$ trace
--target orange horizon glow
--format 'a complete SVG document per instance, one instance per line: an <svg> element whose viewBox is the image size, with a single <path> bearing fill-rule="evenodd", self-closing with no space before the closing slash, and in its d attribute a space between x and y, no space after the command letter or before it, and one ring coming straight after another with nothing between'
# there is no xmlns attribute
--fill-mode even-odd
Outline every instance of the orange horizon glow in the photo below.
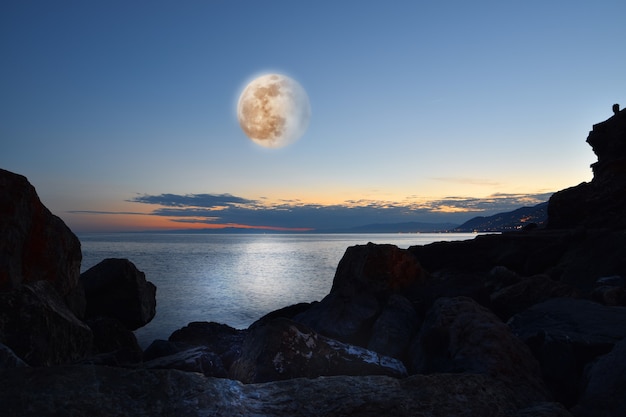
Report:
<svg viewBox="0 0 626 417"><path fill-rule="evenodd" d="M110 214L103 216L96 216L88 214L71 214L64 216L63 220L72 231L81 233L100 232L164 231L187 230L218 230L230 228L257 230L279 231L292 232L306 232L314 230L313 228L300 227L296 228L261 225L251 225L232 223L214 223L214 224L198 222L182 222L167 218L145 214Z"/></svg>

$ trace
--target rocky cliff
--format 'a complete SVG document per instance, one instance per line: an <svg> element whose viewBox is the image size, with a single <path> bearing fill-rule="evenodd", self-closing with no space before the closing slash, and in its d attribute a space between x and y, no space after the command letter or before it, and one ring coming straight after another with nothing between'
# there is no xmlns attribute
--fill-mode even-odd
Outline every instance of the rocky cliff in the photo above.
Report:
<svg viewBox="0 0 626 417"><path fill-rule="evenodd" d="M625 226L626 114L622 111L594 127L587 140L598 156L592 181L555 194L548 204L548 228L481 236L465 242L441 242L405 250L389 245L366 244L348 248L337 269L330 293L319 302L296 304L267 314L247 329L234 329L219 323L193 322L140 352L130 330L145 323L153 314L154 288L125 260L111 260L77 280L73 236L58 219L46 214L24 178L0 171L0 210L3 216L1 244L0 343L0 414L11 416L43 416L47 415L318 416L622 416L624 408L626 321L626 232ZM75 294L88 287L85 309L76 308ZM106 295L105 287L114 281L113 288L126 288L122 294ZM61 229L65 235L40 231ZM116 309L119 303L131 305Z"/></svg>

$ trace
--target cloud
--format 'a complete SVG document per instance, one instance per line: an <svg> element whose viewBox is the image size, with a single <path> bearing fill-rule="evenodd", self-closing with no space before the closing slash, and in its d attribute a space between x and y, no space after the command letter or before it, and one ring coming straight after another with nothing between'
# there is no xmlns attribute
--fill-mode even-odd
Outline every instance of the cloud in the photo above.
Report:
<svg viewBox="0 0 626 417"><path fill-rule="evenodd" d="M140 195L128 201L161 206L153 210L150 215L165 217L182 224L233 225L237 227L271 228L282 229L289 228L326 229L347 228L376 223L427 222L447 222L460 224L478 215L489 215L513 210L522 206L535 205L548 200L552 193L522 194L497 193L483 198L454 196L428 200L413 195L400 202L375 200L349 200L335 205L308 204L296 199L285 199L271 202L265 198L255 200L227 194L180 194Z"/></svg>
<svg viewBox="0 0 626 417"><path fill-rule="evenodd" d="M183 195L171 194L149 195L143 194L127 201L148 204L152 204L173 207L213 207L226 206L236 204L250 204L255 202L241 197L237 197L230 194L189 194Z"/></svg>

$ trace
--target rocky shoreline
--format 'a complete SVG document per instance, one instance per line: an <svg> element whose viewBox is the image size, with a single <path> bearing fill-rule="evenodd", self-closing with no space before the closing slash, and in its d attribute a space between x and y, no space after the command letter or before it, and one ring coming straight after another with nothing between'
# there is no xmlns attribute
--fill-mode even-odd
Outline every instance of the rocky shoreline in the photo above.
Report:
<svg viewBox="0 0 626 417"><path fill-rule="evenodd" d="M626 111L618 111L613 117L594 126L587 140L598 157L592 181L555 193L548 204L548 225L515 232L479 236L470 241L442 242L402 249L389 245L364 244L348 248L338 266L329 294L319 302L296 304L268 314L243 331L218 323L194 322L174 332L167 340L156 340L143 352L132 332L154 318L156 289L128 259L107 259L80 275L80 242L64 223L46 209L25 177L0 169L0 416L92 415L260 416L622 416L626 407L626 164Z"/></svg>

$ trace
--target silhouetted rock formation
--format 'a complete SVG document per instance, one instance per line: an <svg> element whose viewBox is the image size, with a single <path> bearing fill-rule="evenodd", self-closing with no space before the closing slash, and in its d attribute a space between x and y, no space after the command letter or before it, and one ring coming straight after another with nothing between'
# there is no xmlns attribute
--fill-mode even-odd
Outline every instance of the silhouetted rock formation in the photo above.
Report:
<svg viewBox="0 0 626 417"><path fill-rule="evenodd" d="M577 227L622 229L626 228L626 165L626 110L621 110L606 121L594 125L587 140L599 160L592 165L594 177L591 182L582 184L554 193L549 202L548 213L549 217L548 228L572 228Z"/></svg>
<svg viewBox="0 0 626 417"><path fill-rule="evenodd" d="M20 288L22 284L44 281L50 282L76 315L80 318L84 312L84 298L82 288L79 284L80 266L82 255L79 240L64 223L61 219L51 213L41 202L34 188L25 177L0 168L0 291L8 291Z"/></svg>
<svg viewBox="0 0 626 417"><path fill-rule="evenodd" d="M93 318L101 316L115 318L130 330L135 330L149 323L156 313L156 287L150 282L146 281L145 274L137 269L133 263L126 259L105 259L80 275L84 288L87 302L86 317Z"/></svg>

